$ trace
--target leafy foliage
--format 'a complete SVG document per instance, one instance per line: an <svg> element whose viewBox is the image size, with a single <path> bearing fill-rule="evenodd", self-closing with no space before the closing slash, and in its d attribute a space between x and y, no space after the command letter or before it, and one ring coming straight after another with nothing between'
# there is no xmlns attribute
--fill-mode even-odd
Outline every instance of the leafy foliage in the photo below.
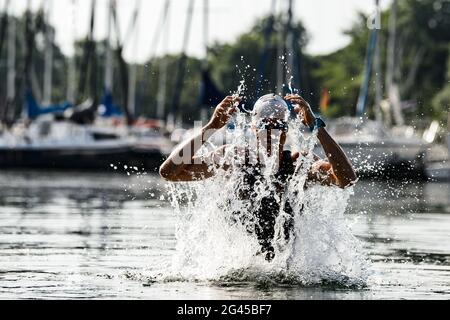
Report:
<svg viewBox="0 0 450 320"><path fill-rule="evenodd" d="M401 100L413 102L417 107L405 110L407 120L422 118L446 119L450 103L450 32L450 0L405 0L398 2L397 25L396 66L393 79L399 84ZM349 39L348 45L327 55L313 56L304 53L309 37L301 22L293 22L295 52L294 57L298 64L292 72L298 74L298 87L301 93L315 108L319 103L321 92L328 91L330 96L330 104L325 116L334 117L354 114L359 90L361 84L369 30L366 25L367 16L359 14L355 24L345 32ZM246 81L246 99L249 104L260 95L269 92L280 92L283 88L277 88L277 69L283 62L279 55L279 46L287 39L283 25L284 16L260 18L249 31L241 35L232 43L214 43L209 49L208 63L212 78L223 93L234 92L243 77ZM156 102L162 61L167 63L167 86L165 104L165 114L169 113L173 95L179 55L168 55L154 58L143 65L138 65L137 110L140 115L156 117ZM203 61L194 57L187 57L186 74L182 90L180 110L184 121L191 123L200 116L199 95L200 77ZM68 60L54 43L53 88L53 101L64 101L67 85L67 70ZM389 35L388 28L390 9L381 15L380 48L382 71L386 71L386 45ZM24 17L17 19L17 66L20 73L25 51L23 37L24 21ZM97 43L97 70L98 91L102 90L105 58L105 41ZM37 83L42 83L44 47L38 38L35 53L34 66ZM119 67L116 62L114 66L114 100L119 104L122 100L122 91L119 80ZM266 64L262 65L262 53L265 46L264 33L268 23L272 23L275 30L268 39ZM6 80L6 52L5 47L0 54L0 77ZM82 54L83 39L76 44L76 63L79 68ZM371 81L368 104L370 111L374 101L374 85ZM5 86L0 86L0 104L5 100ZM20 114L21 96L20 91L15 113ZM264 76L260 84L257 79L262 67ZM211 111L213 106L208 106Z"/></svg>

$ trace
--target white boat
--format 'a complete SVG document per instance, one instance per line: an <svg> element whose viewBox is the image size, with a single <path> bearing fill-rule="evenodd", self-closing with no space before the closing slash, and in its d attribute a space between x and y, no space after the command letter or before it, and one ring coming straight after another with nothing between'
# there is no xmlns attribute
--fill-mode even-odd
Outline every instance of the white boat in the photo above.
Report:
<svg viewBox="0 0 450 320"><path fill-rule="evenodd" d="M450 133L448 132L446 140L447 140L446 151L443 147L439 156L431 162L427 163L426 172L427 177L432 181L450 181Z"/></svg>
<svg viewBox="0 0 450 320"><path fill-rule="evenodd" d="M339 143L346 153L360 176L399 176L422 177L424 173L424 165L428 143L415 135L412 128L404 127L396 127L389 129L379 121L371 120L364 120L354 117L344 117L331 122L327 124L327 129L334 139ZM319 146L316 152L324 154Z"/></svg>
<svg viewBox="0 0 450 320"><path fill-rule="evenodd" d="M134 166L148 170L153 170L159 166L170 147L163 137L158 135L157 131L151 131L151 135L145 133L151 130L137 129L128 130L124 125L115 127L98 124L88 125L81 125L64 120L58 121L45 117L41 117L27 125L19 122L10 131L4 131L0 138L0 168L17 167L40 168L75 169L107 169L112 166L123 165Z"/></svg>

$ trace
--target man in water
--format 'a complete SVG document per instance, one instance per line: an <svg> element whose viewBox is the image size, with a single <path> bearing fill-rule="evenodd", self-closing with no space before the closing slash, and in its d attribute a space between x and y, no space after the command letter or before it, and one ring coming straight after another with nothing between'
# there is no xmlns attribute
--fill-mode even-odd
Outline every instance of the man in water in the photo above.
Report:
<svg viewBox="0 0 450 320"><path fill-rule="evenodd" d="M328 133L322 120L315 117L308 103L300 95L290 94L282 98L272 93L261 97L255 104L252 113L252 130L256 138L256 161L250 162L248 154L255 150L241 150L236 146L225 145L213 151L206 156L195 156L197 152L211 135L226 125L240 102L240 97L227 96L222 102L218 104L212 117L206 126L199 133L178 146L161 166L159 170L161 177L169 181L195 181L209 178L216 174L216 169L222 169L226 171L237 170L242 179L237 182L236 190L241 198L250 201L248 208L254 227L246 230L255 234L267 261L271 261L275 254L273 243L275 235L275 221L282 210L292 219L287 219L284 225L284 236L287 241L292 231L293 221L293 211L289 202L282 197L289 179L300 171L295 169L301 166L303 154L298 152L292 153L284 149L288 127L287 121L289 113L288 101L294 106L294 110L304 125L308 126L312 130L317 130L317 135L328 160L322 160L314 154L314 161L307 173L307 183L318 183L324 185L335 185L341 188L345 188L355 182L357 178L350 162L341 148ZM270 192L261 198L256 195L255 182L264 180L263 172L265 164L262 160L276 159L275 170L271 184ZM224 159L226 151L232 147L236 154L245 154L243 166ZM242 212L233 212L237 219L243 221ZM277 140L275 132L280 133ZM277 145L273 145L275 140Z"/></svg>

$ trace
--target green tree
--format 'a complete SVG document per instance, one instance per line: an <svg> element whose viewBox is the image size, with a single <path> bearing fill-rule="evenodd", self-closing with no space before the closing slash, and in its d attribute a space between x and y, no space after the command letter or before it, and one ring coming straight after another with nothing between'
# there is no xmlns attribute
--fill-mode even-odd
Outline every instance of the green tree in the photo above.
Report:
<svg viewBox="0 0 450 320"><path fill-rule="evenodd" d="M438 94L445 97L445 93L439 94L445 83L445 76L447 61L449 53L450 2L442 0L426 0L420 1L412 0L398 1L397 25L396 66L394 73L394 80L400 85L400 93L402 100L410 101L416 104L417 108L404 112L407 120L417 119L417 116L431 118L438 118L445 117L446 110L444 105L436 98ZM350 42L347 46L328 55L316 57L319 66L313 71L321 87L327 88L331 95L331 106L329 110L329 116L354 115L359 89L361 84L369 30L366 26L367 16L360 14L358 19L351 29L345 32L350 38ZM388 27L390 9L382 12L380 38L381 46L380 50L382 70L386 71L386 43L389 36ZM372 111L370 107L374 102L374 86L372 81L370 89L368 105L370 114Z"/></svg>

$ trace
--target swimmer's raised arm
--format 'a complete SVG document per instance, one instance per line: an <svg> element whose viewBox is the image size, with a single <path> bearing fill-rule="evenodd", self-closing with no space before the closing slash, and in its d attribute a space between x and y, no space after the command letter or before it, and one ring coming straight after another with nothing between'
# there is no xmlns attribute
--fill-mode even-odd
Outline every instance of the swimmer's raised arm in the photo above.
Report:
<svg viewBox="0 0 450 320"><path fill-rule="evenodd" d="M236 107L235 103L241 101L240 97L226 96L223 101L218 104L210 121L200 130L202 131L191 138L180 144L170 155L160 167L159 172L162 178L171 181L192 181L205 179L211 177L214 173L211 167L212 163L218 163L217 158L223 154L224 146L212 152L207 157L196 157L195 154L202 146L211 135L221 128L226 125L232 114L236 111Z"/></svg>
<svg viewBox="0 0 450 320"><path fill-rule="evenodd" d="M339 145L328 133L325 128L322 127L318 129L318 138L331 166L331 170L328 182L335 184L342 188L350 185L356 181L357 177L354 171L351 163L342 149ZM298 95L289 94L284 98L295 105L294 111L299 115L305 125L310 127L314 125L315 117L310 106L303 98ZM321 162L320 166L316 166L318 170L325 170L327 165Z"/></svg>

